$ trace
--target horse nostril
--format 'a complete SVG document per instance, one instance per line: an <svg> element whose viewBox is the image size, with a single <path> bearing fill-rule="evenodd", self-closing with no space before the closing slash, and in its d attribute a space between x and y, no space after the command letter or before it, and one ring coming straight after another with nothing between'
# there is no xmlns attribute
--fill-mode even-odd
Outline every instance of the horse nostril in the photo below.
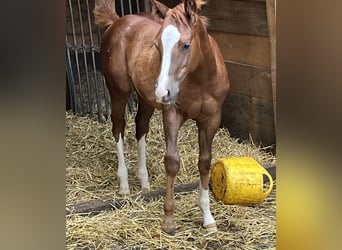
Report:
<svg viewBox="0 0 342 250"><path fill-rule="evenodd" d="M166 95L162 97L162 101L166 103L170 101L170 92L171 91L167 90L167 94Z"/></svg>
<svg viewBox="0 0 342 250"><path fill-rule="evenodd" d="M170 100L169 95L165 95L167 96L163 96L162 99L162 100L164 103L168 103Z"/></svg>

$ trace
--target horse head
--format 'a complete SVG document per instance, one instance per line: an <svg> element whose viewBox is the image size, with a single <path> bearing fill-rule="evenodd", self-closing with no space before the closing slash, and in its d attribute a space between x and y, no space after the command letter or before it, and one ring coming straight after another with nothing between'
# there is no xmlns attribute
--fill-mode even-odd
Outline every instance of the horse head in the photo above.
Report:
<svg viewBox="0 0 342 250"><path fill-rule="evenodd" d="M200 0L184 0L174 8L166 10L163 15L164 20L159 31L155 42L161 56L160 72L157 81L155 92L157 102L164 104L173 104L176 102L180 84L181 84L188 74L194 71L198 65L200 54L200 41L198 31L198 26L202 25L202 20L197 14L204 2Z"/></svg>

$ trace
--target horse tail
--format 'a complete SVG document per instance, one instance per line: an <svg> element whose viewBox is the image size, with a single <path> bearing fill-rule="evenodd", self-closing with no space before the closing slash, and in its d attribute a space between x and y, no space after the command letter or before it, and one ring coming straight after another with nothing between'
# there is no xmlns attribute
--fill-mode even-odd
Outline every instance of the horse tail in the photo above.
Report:
<svg viewBox="0 0 342 250"><path fill-rule="evenodd" d="M95 24L100 27L106 27L111 25L119 19L119 17L115 11L115 1L113 0L96 0L95 7L93 11L95 19Z"/></svg>

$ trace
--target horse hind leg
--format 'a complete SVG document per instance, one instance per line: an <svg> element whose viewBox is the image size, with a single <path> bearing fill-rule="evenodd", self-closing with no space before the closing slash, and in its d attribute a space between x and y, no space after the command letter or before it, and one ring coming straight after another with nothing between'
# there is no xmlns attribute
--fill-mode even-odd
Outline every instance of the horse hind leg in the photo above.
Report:
<svg viewBox="0 0 342 250"><path fill-rule="evenodd" d="M127 168L125 163L124 150L124 134L126 122L125 121L125 115L126 105L129 99L130 87L127 87L127 89L121 88L114 88L115 84L108 84L110 94L111 98L111 112L112 128L112 132L116 142L117 146L118 167L117 174L119 178L120 183L119 192L120 195L127 195L131 192L129 190L128 177L128 173Z"/></svg>
<svg viewBox="0 0 342 250"><path fill-rule="evenodd" d="M138 169L137 176L141 184L142 190L148 190L149 188L148 173L146 163L146 138L149 128L149 122L152 115L154 111L154 108L145 103L140 97L139 99L138 110L137 114L135 118L136 128L136 138L138 142Z"/></svg>
<svg viewBox="0 0 342 250"><path fill-rule="evenodd" d="M125 163L124 152L123 139L121 135L120 133L119 140L117 143L118 159L118 169L117 174L120 180L119 194L122 195L129 195L130 191L129 190L128 177L128 173L127 168Z"/></svg>

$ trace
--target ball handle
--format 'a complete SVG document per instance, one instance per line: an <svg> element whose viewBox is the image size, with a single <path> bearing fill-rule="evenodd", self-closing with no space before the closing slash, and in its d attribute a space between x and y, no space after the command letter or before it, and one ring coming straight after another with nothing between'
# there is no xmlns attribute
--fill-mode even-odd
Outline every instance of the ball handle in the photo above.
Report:
<svg viewBox="0 0 342 250"><path fill-rule="evenodd" d="M272 177L266 169L263 174L264 174L268 177L269 181L270 184L268 189L263 193L264 198L265 198L269 195L273 188L273 179Z"/></svg>

